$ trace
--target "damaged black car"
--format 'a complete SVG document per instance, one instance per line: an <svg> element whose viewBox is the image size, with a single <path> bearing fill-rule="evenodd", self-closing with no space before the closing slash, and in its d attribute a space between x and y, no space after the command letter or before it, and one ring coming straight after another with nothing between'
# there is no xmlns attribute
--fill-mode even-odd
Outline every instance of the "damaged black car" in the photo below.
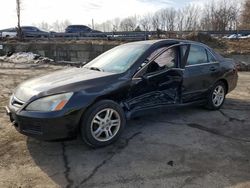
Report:
<svg viewBox="0 0 250 188"><path fill-rule="evenodd" d="M95 147L105 146L112 143L118 139L122 132L128 119L140 115L153 112L167 108L177 107L196 104L203 105L209 109L214 110L218 109L223 105L226 95L236 87L238 78L236 64L231 60L223 57L207 46L203 44L195 42L182 40L154 40L129 43L116 47L106 52L80 68L71 68L55 72L51 74L29 80L19 85L15 90L6 109L12 123L20 133L40 139L47 140L53 140L79 136L80 135L84 142L90 146Z"/></svg>

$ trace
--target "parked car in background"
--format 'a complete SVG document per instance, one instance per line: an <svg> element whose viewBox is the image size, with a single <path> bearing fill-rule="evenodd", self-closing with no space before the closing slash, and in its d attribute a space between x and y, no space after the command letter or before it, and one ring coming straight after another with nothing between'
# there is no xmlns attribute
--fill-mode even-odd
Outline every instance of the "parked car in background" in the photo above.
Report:
<svg viewBox="0 0 250 188"><path fill-rule="evenodd" d="M17 37L17 33L16 28L10 28L8 29L0 30L0 37L3 38L16 38Z"/></svg>
<svg viewBox="0 0 250 188"><path fill-rule="evenodd" d="M228 36L222 37L225 39L238 39L243 36L240 34L233 34Z"/></svg>
<svg viewBox="0 0 250 188"><path fill-rule="evenodd" d="M91 29L90 27L83 25L69 25L65 30L66 33L92 33L90 32L95 33L101 33L101 31Z"/></svg>
<svg viewBox="0 0 250 188"><path fill-rule="evenodd" d="M250 39L250 34L248 35L247 35L239 37L241 39Z"/></svg>
<svg viewBox="0 0 250 188"><path fill-rule="evenodd" d="M80 33L84 32L85 33L92 32L92 29L87 26L83 25L69 25L65 30L66 33Z"/></svg>
<svg viewBox="0 0 250 188"><path fill-rule="evenodd" d="M47 38L51 35L49 33L41 30L36 27L32 26L22 26L21 29L22 29L22 33L24 37L43 38Z"/></svg>
<svg viewBox="0 0 250 188"><path fill-rule="evenodd" d="M79 36L86 37L106 37L106 35L100 31L91 29L90 27L83 25L70 25L65 29L65 33L67 33L78 34Z"/></svg>
<svg viewBox="0 0 250 188"><path fill-rule="evenodd" d="M250 38L250 34L244 34L246 35L238 34L233 34L228 36L222 37L225 39L249 39Z"/></svg>
<svg viewBox="0 0 250 188"><path fill-rule="evenodd" d="M112 143L118 139L122 132L126 124L126 120L142 114L156 112L167 108L178 107L189 105L203 105L212 110L219 110L224 103L226 95L236 87L238 78L236 65L233 60L226 59L207 46L203 44L195 42L182 40L151 40L124 44L114 48L106 52L80 68L71 68L29 80L19 85L15 90L6 109L12 123L19 132L26 135L46 140L52 140L80 135L84 142L93 147L101 147Z"/></svg>

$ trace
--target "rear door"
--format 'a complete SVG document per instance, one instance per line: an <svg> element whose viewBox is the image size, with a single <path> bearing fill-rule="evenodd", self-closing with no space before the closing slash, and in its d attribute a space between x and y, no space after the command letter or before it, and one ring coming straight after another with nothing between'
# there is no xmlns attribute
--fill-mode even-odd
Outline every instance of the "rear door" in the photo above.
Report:
<svg viewBox="0 0 250 188"><path fill-rule="evenodd" d="M200 45L195 45L191 44L190 48L183 76L182 100L183 103L196 101L199 100L205 99L207 95L207 93L214 83L219 76L220 71L220 67L219 63L211 53L208 49Z"/></svg>

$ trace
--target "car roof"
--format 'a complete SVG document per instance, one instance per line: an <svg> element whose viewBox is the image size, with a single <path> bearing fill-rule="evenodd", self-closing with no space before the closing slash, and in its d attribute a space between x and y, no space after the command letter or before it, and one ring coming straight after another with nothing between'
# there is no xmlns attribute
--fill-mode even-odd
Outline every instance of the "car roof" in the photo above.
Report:
<svg viewBox="0 0 250 188"><path fill-rule="evenodd" d="M69 25L66 27L87 27L89 26L83 25Z"/></svg>
<svg viewBox="0 0 250 188"><path fill-rule="evenodd" d="M21 26L21 28L36 28L38 27L32 26Z"/></svg>
<svg viewBox="0 0 250 188"><path fill-rule="evenodd" d="M16 30L16 28L12 27L14 28L9 28L0 30L0 32L2 32L10 30Z"/></svg>
<svg viewBox="0 0 250 188"><path fill-rule="evenodd" d="M177 44L182 44L180 43L187 44L193 44L200 45L206 47L208 47L204 44L199 42L187 40L173 39L160 39L158 40L148 40L135 42L127 43L124 45L129 44L138 44L153 45L162 44L160 43L165 44L170 44L168 45Z"/></svg>

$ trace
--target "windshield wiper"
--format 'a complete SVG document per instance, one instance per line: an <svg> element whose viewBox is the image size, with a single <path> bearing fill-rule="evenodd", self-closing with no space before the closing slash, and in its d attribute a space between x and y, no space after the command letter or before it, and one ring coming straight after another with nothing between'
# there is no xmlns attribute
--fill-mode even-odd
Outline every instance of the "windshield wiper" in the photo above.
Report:
<svg viewBox="0 0 250 188"><path fill-rule="evenodd" d="M90 70L94 70L102 72L104 72L104 70L97 67L89 67Z"/></svg>

